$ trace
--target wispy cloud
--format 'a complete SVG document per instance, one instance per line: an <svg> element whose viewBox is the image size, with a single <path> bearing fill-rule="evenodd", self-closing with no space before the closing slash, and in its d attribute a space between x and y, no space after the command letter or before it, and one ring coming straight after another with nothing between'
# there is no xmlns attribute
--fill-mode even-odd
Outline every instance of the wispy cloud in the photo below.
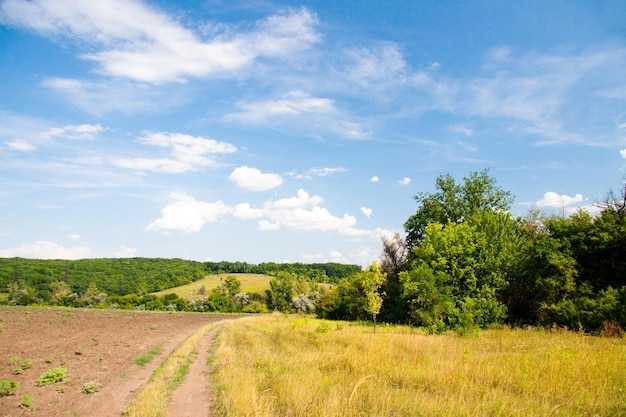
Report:
<svg viewBox="0 0 626 417"><path fill-rule="evenodd" d="M114 158L110 160L113 165L124 168L145 171L151 171L175 174L190 171L194 171L207 166L215 166L218 162L215 156L236 152L237 148L233 145L225 142L219 142L213 139L192 136L180 133L158 132L147 132L136 141L139 143L163 148L169 151L170 156L166 158Z"/></svg>
<svg viewBox="0 0 626 417"><path fill-rule="evenodd" d="M240 102L236 104L240 111L225 115L225 120L232 120L243 121L253 123L263 121L271 117L290 116L296 116L304 114L327 113L336 111L333 100L326 98L311 97L308 93L301 91L291 91L278 99L253 102Z"/></svg>
<svg viewBox="0 0 626 417"><path fill-rule="evenodd" d="M324 177L332 175L339 173L349 171L345 168L337 167L338 168L325 167L323 168L317 167L309 169L305 172L300 174L292 173L293 177L297 179L305 179L310 180L314 177Z"/></svg>
<svg viewBox="0 0 626 417"><path fill-rule="evenodd" d="M238 33L227 28L218 32L209 39L201 39L193 28L183 27L180 22L157 9L137 0L113 0L105 2L87 2L72 0L45 1L6 0L0 7L3 20L14 25L29 28L43 34L87 44L97 51L84 54L81 58L97 63L99 72L106 76L121 77L143 82L155 83L168 82L184 82L190 77L203 77L221 75L249 66L258 58L278 58L308 48L320 38L315 29L317 17L306 9L293 10L258 21L250 31Z"/></svg>

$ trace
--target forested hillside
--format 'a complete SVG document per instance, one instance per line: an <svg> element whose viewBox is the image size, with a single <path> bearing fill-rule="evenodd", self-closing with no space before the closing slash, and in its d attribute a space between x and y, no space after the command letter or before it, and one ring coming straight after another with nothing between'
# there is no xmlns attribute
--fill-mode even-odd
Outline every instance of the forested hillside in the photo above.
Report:
<svg viewBox="0 0 626 417"><path fill-rule="evenodd" d="M178 259L144 258L97 259L67 260L42 260L18 258L0 258L0 292L10 292L10 301L16 304L55 303L55 293L74 294L78 297L84 297L89 291L92 296L102 293L106 296L123 296L131 294L142 295L167 289L193 282L208 274L219 273L253 273L271 275L276 275L283 272L303 277L312 282L335 282L361 270L361 266L332 263L322 264L291 264L265 263L258 265L241 262L201 262Z"/></svg>

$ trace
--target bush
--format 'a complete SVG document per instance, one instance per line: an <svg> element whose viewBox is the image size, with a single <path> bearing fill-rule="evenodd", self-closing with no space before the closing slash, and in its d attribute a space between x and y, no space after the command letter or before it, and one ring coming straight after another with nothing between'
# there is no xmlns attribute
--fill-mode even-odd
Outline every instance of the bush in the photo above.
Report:
<svg viewBox="0 0 626 417"><path fill-rule="evenodd" d="M37 386L44 386L65 381L68 377L66 368L56 367L41 374L41 375L37 381Z"/></svg>
<svg viewBox="0 0 626 417"><path fill-rule="evenodd" d="M84 384L82 390L83 393L88 395L93 394L97 392L101 385L101 383L92 381Z"/></svg>
<svg viewBox="0 0 626 417"><path fill-rule="evenodd" d="M18 385L15 381L11 380L0 380L0 397L9 396L14 395L18 387Z"/></svg>

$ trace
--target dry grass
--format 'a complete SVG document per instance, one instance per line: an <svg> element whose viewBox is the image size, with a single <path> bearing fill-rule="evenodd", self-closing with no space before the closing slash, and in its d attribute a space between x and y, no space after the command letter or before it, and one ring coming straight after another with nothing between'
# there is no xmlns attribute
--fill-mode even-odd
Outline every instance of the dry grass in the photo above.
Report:
<svg viewBox="0 0 626 417"><path fill-rule="evenodd" d="M626 416L626 340L585 336L575 333L508 329L483 331L476 337L463 338L453 334L436 336L420 334L409 328L380 326L374 335L371 328L344 323L326 322L309 318L274 315L242 319L228 324L220 333L213 377L218 396L216 415L241 416L345 416L601 416Z"/></svg>

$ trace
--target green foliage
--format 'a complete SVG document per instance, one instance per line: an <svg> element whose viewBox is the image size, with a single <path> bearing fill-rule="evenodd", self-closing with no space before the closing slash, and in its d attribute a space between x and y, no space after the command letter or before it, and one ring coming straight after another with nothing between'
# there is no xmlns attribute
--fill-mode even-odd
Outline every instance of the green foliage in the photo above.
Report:
<svg viewBox="0 0 626 417"><path fill-rule="evenodd" d="M84 384L82 389L82 393L88 395L94 394L98 391L102 384L101 383L92 381Z"/></svg>
<svg viewBox="0 0 626 417"><path fill-rule="evenodd" d="M293 287L294 275L287 272L279 272L270 282L270 289L268 292L268 303L271 309L282 311L288 311L291 307L293 300Z"/></svg>
<svg viewBox="0 0 626 417"><path fill-rule="evenodd" d="M35 407L33 396L29 394L24 394L21 398L20 400L19 407L25 409L34 409Z"/></svg>
<svg viewBox="0 0 626 417"><path fill-rule="evenodd" d="M426 226L435 223L443 225L460 223L464 221L476 212L489 211L495 211L504 212L508 211L513 201L512 195L507 191L502 190L497 184L495 179L489 176L489 169L478 172L473 172L465 178L463 184L457 184L454 178L449 174L436 177L436 193L418 193L414 198L420 206L416 213L409 217L404 226L407 234L407 244L410 249L419 244L424 237Z"/></svg>
<svg viewBox="0 0 626 417"><path fill-rule="evenodd" d="M4 380L0 380L0 397L10 396L15 394L17 390L18 386L17 382L16 382L12 380L8 380L2 379Z"/></svg>
<svg viewBox="0 0 626 417"><path fill-rule="evenodd" d="M382 304L382 297L379 291L385 277L379 269L377 264L375 263L366 270L355 274L350 277L342 279L338 284L326 292L321 294L316 304L316 315L321 318L340 320L363 320L371 318L375 320Z"/></svg>
<svg viewBox="0 0 626 417"><path fill-rule="evenodd" d="M56 383L62 382L68 379L67 369L62 367L56 367L41 374L37 381L37 386L44 386Z"/></svg>

